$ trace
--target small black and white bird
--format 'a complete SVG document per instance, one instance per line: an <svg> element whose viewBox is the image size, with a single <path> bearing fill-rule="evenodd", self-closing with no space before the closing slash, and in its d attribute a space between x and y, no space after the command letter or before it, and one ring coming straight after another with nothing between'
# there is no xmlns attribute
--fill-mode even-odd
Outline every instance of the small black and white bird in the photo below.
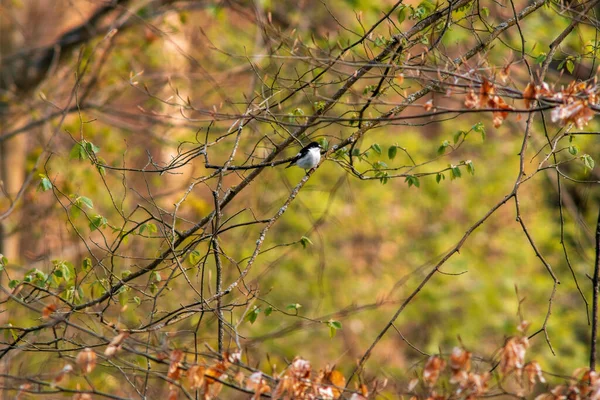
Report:
<svg viewBox="0 0 600 400"><path fill-rule="evenodd" d="M292 166L297 166L306 170L309 170L317 166L320 161L321 157L321 145L316 142L311 142L303 148L300 151L294 158L286 168L286 169Z"/></svg>

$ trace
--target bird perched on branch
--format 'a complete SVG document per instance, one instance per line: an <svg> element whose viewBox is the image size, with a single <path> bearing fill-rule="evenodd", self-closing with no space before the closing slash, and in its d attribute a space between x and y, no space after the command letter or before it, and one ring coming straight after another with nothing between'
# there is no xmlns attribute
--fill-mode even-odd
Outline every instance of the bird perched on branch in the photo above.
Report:
<svg viewBox="0 0 600 400"><path fill-rule="evenodd" d="M316 142L311 142L306 146L300 150L300 151L294 158L286 168L286 169L294 165L304 169L309 170L315 168L318 164L321 158L321 150L322 148L320 144Z"/></svg>

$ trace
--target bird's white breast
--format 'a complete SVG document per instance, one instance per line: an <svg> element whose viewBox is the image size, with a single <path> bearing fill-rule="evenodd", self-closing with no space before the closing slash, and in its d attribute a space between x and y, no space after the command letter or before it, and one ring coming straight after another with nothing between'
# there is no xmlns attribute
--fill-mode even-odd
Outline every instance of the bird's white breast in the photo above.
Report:
<svg viewBox="0 0 600 400"><path fill-rule="evenodd" d="M315 167L319 163L321 156L319 148L313 148L309 150L307 155L296 162L297 166L304 169L310 169Z"/></svg>

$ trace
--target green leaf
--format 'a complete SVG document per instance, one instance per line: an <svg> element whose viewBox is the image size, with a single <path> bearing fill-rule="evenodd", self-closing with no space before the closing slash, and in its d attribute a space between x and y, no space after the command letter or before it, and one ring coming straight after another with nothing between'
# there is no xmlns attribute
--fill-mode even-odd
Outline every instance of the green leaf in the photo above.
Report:
<svg viewBox="0 0 600 400"><path fill-rule="evenodd" d="M84 271L87 271L92 268L92 263L90 258L87 257L83 259L82 263L82 267Z"/></svg>
<svg viewBox="0 0 600 400"><path fill-rule="evenodd" d="M146 225L146 228L150 234L155 233L158 231L157 226L153 223L148 223L144 225Z"/></svg>
<svg viewBox="0 0 600 400"><path fill-rule="evenodd" d="M324 150L328 150L329 148L329 143L327 139L325 138L321 138L317 139L317 141L321 146Z"/></svg>
<svg viewBox="0 0 600 400"><path fill-rule="evenodd" d="M80 196L76 198L75 203L77 206L81 207L81 205L84 205L90 209L93 209L93 204L92 200L84 196Z"/></svg>
<svg viewBox="0 0 600 400"><path fill-rule="evenodd" d="M420 188L420 183L419 179L415 176L410 175L406 177L405 182L407 182L409 187L414 186L418 188L419 186Z"/></svg>
<svg viewBox="0 0 600 400"><path fill-rule="evenodd" d="M465 163L467 170L472 176L473 174L474 176L475 172L474 166L471 160L466 160Z"/></svg>
<svg viewBox="0 0 600 400"><path fill-rule="evenodd" d="M163 279L158 271L152 271L151 275L150 276L150 280L154 282L159 282Z"/></svg>
<svg viewBox="0 0 600 400"><path fill-rule="evenodd" d="M403 6L399 9L399 10L397 14L398 23L402 23L406 18L407 14L407 7Z"/></svg>
<svg viewBox="0 0 600 400"><path fill-rule="evenodd" d="M72 148L69 154L69 159L85 160L88 159L88 155L86 152L84 147L80 143L76 143Z"/></svg>
<svg viewBox="0 0 600 400"><path fill-rule="evenodd" d="M327 322L328 328L329 326L330 337L333 338L338 330L342 328L342 326L341 322L334 320L330 320Z"/></svg>
<svg viewBox="0 0 600 400"><path fill-rule="evenodd" d="M134 295L133 300L138 306L141 304L141 301L139 297L135 296Z"/></svg>
<svg viewBox="0 0 600 400"><path fill-rule="evenodd" d="M273 311L273 307L271 306L269 306L265 309L264 314L264 315L268 317Z"/></svg>
<svg viewBox="0 0 600 400"><path fill-rule="evenodd" d="M254 306L253 310L252 310L248 313L246 317L248 321L252 324L255 322L258 316L258 315L261 311L260 307Z"/></svg>
<svg viewBox="0 0 600 400"><path fill-rule="evenodd" d="M579 150L578 146L574 145L572 145L568 147L568 150L571 155L577 155L579 151Z"/></svg>
<svg viewBox="0 0 600 400"><path fill-rule="evenodd" d="M396 147L398 146L392 145L394 146L390 146L388 150L388 157L391 161L392 160L396 157L398 148Z"/></svg>
<svg viewBox="0 0 600 400"><path fill-rule="evenodd" d="M436 183L438 183L439 184L441 180L445 180L445 175L442 173L437 173L436 178Z"/></svg>
<svg viewBox="0 0 600 400"><path fill-rule="evenodd" d="M445 140L440 146L437 151L438 155L441 155L445 153L446 148L450 145L449 141Z"/></svg>
<svg viewBox="0 0 600 400"><path fill-rule="evenodd" d="M380 155L382 154L382 150L379 144L375 143L370 147L374 150L374 151Z"/></svg>
<svg viewBox="0 0 600 400"><path fill-rule="evenodd" d="M191 251L188 257L189 262L193 265L197 265L201 258L201 256L200 251L194 250L192 251Z"/></svg>
<svg viewBox="0 0 600 400"><path fill-rule="evenodd" d="M541 64L546 60L547 54L545 53L541 53L536 57L535 62L537 64Z"/></svg>
<svg viewBox="0 0 600 400"><path fill-rule="evenodd" d="M450 169L451 175L450 177L452 181L453 180L461 177L462 175L462 174L459 167L454 165L450 165L451 171Z"/></svg>
<svg viewBox="0 0 600 400"><path fill-rule="evenodd" d="M462 136L464 135L466 138L466 132L460 130L456 132L453 137L454 144L457 144Z"/></svg>
<svg viewBox="0 0 600 400"><path fill-rule="evenodd" d="M19 280L14 279L9 281L8 285L10 289L14 289L20 282Z"/></svg>
<svg viewBox="0 0 600 400"><path fill-rule="evenodd" d="M293 304L290 304L286 306L286 309L289 310L297 310L302 307L302 305L297 303Z"/></svg>
<svg viewBox="0 0 600 400"><path fill-rule="evenodd" d="M567 59L566 64L566 68L568 71L568 72L572 74L575 68L574 63L571 59Z"/></svg>
<svg viewBox="0 0 600 400"><path fill-rule="evenodd" d="M482 140L485 140L486 135L485 128L484 124L481 122L479 122L474 125L473 125L471 129L476 132L481 134L482 138Z"/></svg>
<svg viewBox="0 0 600 400"><path fill-rule="evenodd" d="M488 8L486 7L482 7L480 10L481 15L487 18L488 17L489 17L490 12Z"/></svg>
<svg viewBox="0 0 600 400"><path fill-rule="evenodd" d="M99 228L104 228L107 224L107 219L102 216L98 214L90 218L89 227L91 231L93 231Z"/></svg>
<svg viewBox="0 0 600 400"><path fill-rule="evenodd" d="M586 154L585 154L581 156L581 158L582 160L587 171L588 170L593 170L595 166L595 162L593 158L590 155Z"/></svg>
<svg viewBox="0 0 600 400"><path fill-rule="evenodd" d="M53 187L52 183L49 178L45 175L43 174L39 174L40 179L41 179L39 184L38 185L38 191L44 191L44 192L49 190Z"/></svg>
<svg viewBox="0 0 600 400"><path fill-rule="evenodd" d="M92 143L90 142L84 141L85 145L85 149L86 149L88 153L92 153L97 154L100 150L100 148Z"/></svg>
<svg viewBox="0 0 600 400"><path fill-rule="evenodd" d="M300 242L302 245L304 249L306 249L308 245L313 245L313 243L308 237L304 236L302 236L300 240Z"/></svg>
<svg viewBox="0 0 600 400"><path fill-rule="evenodd" d="M313 106L316 111L323 111L325 108L326 102L324 101L313 102Z"/></svg>

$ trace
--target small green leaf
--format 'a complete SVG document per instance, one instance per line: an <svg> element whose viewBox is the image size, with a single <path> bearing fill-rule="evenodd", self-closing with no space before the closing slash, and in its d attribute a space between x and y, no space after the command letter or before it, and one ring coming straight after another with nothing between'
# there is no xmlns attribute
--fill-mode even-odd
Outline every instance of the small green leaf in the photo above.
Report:
<svg viewBox="0 0 600 400"><path fill-rule="evenodd" d="M407 7L403 6L402 5L397 14L398 23L402 23L406 18L407 14Z"/></svg>
<svg viewBox="0 0 600 400"><path fill-rule="evenodd" d="M587 171L588 170L593 170L595 166L595 162L593 158L590 155L586 154L585 154L581 156L581 158L582 160Z"/></svg>
<svg viewBox="0 0 600 400"><path fill-rule="evenodd" d="M370 147L376 152L376 153L380 155L382 154L382 150L379 144L375 143Z"/></svg>
<svg viewBox="0 0 600 400"><path fill-rule="evenodd" d="M90 209L93 209L93 204L92 200L84 196L80 196L75 200L75 204L78 206L84 205Z"/></svg>
<svg viewBox="0 0 600 400"><path fill-rule="evenodd" d="M8 285L10 289L14 289L20 282L19 280L14 279L9 281Z"/></svg>
<svg viewBox="0 0 600 400"><path fill-rule="evenodd" d="M159 282L163 279L158 271L153 271L150 276L150 280L154 282Z"/></svg>
<svg viewBox="0 0 600 400"><path fill-rule="evenodd" d="M49 178L45 175L43 174L39 174L40 179L41 179L39 184L38 185L38 191L44 191L44 192L49 190L52 189L52 183Z"/></svg>
<svg viewBox="0 0 600 400"><path fill-rule="evenodd" d="M264 314L264 315L268 317L273 311L273 307L271 306L269 306L265 309Z"/></svg>
<svg viewBox="0 0 600 400"><path fill-rule="evenodd" d="M301 243L304 249L306 249L308 245L313 245L313 243L308 237L304 236L302 236L300 240Z"/></svg>
<svg viewBox="0 0 600 400"><path fill-rule="evenodd" d="M451 175L450 177L452 181L453 180L461 177L462 175L462 174L459 167L454 165L450 165L450 169Z"/></svg>
<svg viewBox="0 0 600 400"><path fill-rule="evenodd" d="M90 258L87 257L83 259L82 263L82 267L84 271L88 271L92 266L92 263Z"/></svg>
<svg viewBox="0 0 600 400"><path fill-rule="evenodd" d="M419 186L420 188L420 183L419 179L415 176L410 175L406 177L405 182L407 182L409 187L414 186L418 188Z"/></svg>
<svg viewBox="0 0 600 400"><path fill-rule="evenodd" d="M439 184L441 180L445 180L445 175L442 173L437 173L436 176L436 183L438 183Z"/></svg>
<svg viewBox="0 0 600 400"><path fill-rule="evenodd" d="M462 136L464 135L466 138L466 132L460 130L456 132L453 137L454 144L457 144Z"/></svg>
<svg viewBox="0 0 600 400"><path fill-rule="evenodd" d="M314 102L313 105L314 109L319 112L324 110L325 108L326 102L324 101L317 101L319 102Z"/></svg>
<svg viewBox="0 0 600 400"><path fill-rule="evenodd" d="M465 163L467 170L472 176L473 174L474 176L475 172L474 166L471 160L466 160Z"/></svg>
<svg viewBox="0 0 600 400"><path fill-rule="evenodd" d="M481 134L482 138L482 140L485 140L486 134L484 124L481 122L479 122L474 125L473 125L471 129L476 132Z"/></svg>
<svg viewBox="0 0 600 400"><path fill-rule="evenodd" d="M449 141L445 140L440 146L437 151L438 155L441 155L445 153L446 148L450 145Z"/></svg>
<svg viewBox="0 0 600 400"><path fill-rule="evenodd" d="M574 62L570 59L569 58L566 62L566 67L569 73L573 73L575 67Z"/></svg>
<svg viewBox="0 0 600 400"><path fill-rule="evenodd" d="M329 148L329 143L327 139L325 138L321 138L317 139L317 141L321 146L324 150L328 150Z"/></svg>
<svg viewBox="0 0 600 400"><path fill-rule="evenodd" d="M579 151L579 150L578 146L574 145L572 145L568 147L568 150L571 155L577 155Z"/></svg>
<svg viewBox="0 0 600 400"><path fill-rule="evenodd" d="M397 146L393 145L394 146L390 146L388 150L388 157L391 161L392 160L396 157L398 148Z"/></svg>
<svg viewBox="0 0 600 400"><path fill-rule="evenodd" d="M150 234L155 233L158 231L157 226L153 223L148 223L146 224L146 228Z"/></svg>
<svg viewBox="0 0 600 400"><path fill-rule="evenodd" d="M297 303L293 304L290 304L286 306L286 309L289 310L297 310L302 307L302 305Z"/></svg>
<svg viewBox="0 0 600 400"><path fill-rule="evenodd" d="M480 10L481 15L487 18L488 17L489 17L490 12L488 8L486 7L482 7Z"/></svg>
<svg viewBox="0 0 600 400"><path fill-rule="evenodd" d="M329 326L330 337L333 338L338 330L342 328L342 326L341 322L334 320L330 320L327 322L328 328Z"/></svg>
<svg viewBox="0 0 600 400"><path fill-rule="evenodd" d="M138 306L141 304L141 301L139 297L135 296L134 295L133 300Z"/></svg>
<svg viewBox="0 0 600 400"><path fill-rule="evenodd" d="M188 257L189 262L193 265L197 265L201 258L201 256L200 251L194 250L192 251L191 251Z"/></svg>
<svg viewBox="0 0 600 400"><path fill-rule="evenodd" d="M99 228L104 228L107 224L107 219L102 216L98 214L90 218L89 227L91 231L93 231Z"/></svg>
<svg viewBox="0 0 600 400"><path fill-rule="evenodd" d="M545 53L541 53L536 57L535 62L537 64L541 64L546 60L547 54Z"/></svg>
<svg viewBox="0 0 600 400"><path fill-rule="evenodd" d="M100 150L100 148L92 143L90 142L84 141L85 145L85 147L88 153L92 153L97 154Z"/></svg>
<svg viewBox="0 0 600 400"><path fill-rule="evenodd" d="M246 317L248 321L252 324L255 322L258 316L258 315L261 311L260 307L254 306L253 310L252 310L248 313Z"/></svg>
<svg viewBox="0 0 600 400"><path fill-rule="evenodd" d="M69 154L69 159L85 160L88 159L88 155L86 152L84 147L80 143L76 143L72 148Z"/></svg>

